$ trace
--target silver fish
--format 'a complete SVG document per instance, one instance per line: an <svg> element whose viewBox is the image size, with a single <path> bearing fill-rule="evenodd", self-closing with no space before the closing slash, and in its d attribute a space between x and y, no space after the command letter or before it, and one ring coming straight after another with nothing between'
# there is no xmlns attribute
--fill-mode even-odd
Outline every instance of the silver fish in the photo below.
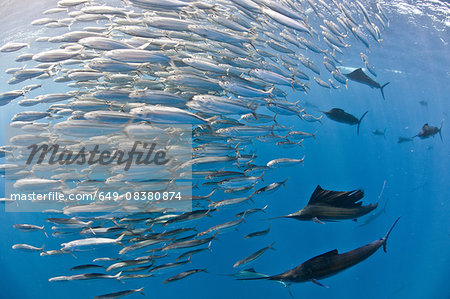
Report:
<svg viewBox="0 0 450 299"><path fill-rule="evenodd" d="M265 252L269 249L273 249L274 242L272 244L259 250L245 258L241 260L240 260L233 265L233 267L238 267L245 264L249 263L255 260L259 257Z"/></svg>

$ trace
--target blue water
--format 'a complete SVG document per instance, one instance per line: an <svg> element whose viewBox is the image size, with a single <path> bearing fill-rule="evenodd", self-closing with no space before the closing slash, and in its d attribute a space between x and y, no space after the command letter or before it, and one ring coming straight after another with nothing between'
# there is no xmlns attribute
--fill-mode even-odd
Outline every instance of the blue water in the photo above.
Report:
<svg viewBox="0 0 450 299"><path fill-rule="evenodd" d="M288 121L297 129L312 132L318 129L317 140L309 139L304 142L305 149L283 149L283 157L306 157L305 166L276 170L266 177L267 181L289 179L285 187L274 194L255 198L255 207L269 206L266 214L253 214L235 231L222 234L212 243L211 250L194 255L192 264L148 279L119 281L79 281L63 283L48 283L49 277L74 274L67 270L74 266L92 262L93 257L115 255L117 248L105 249L101 254L81 253L75 259L69 255L42 257L38 254L12 250L11 245L18 243L37 245L45 244L46 249L58 249L63 239L47 238L40 232L20 233L11 226L16 223L30 223L43 224L46 216L38 213L8 213L0 206L2 232L0 246L1 277L0 282L1 298L87 298L106 293L145 286L145 294L151 298L289 298L289 294L280 284L263 281L237 281L232 277L221 275L234 273L232 266L236 261L273 242L276 250L269 250L251 265L260 273L277 274L294 267L314 256L336 248L343 253L383 237L397 216L403 216L388 240L387 255L380 250L361 264L323 281L330 288L326 289L311 283L294 284L290 289L296 298L449 298L448 277L450 270L450 206L449 201L450 129L448 120L444 121L442 132L443 143L438 137L401 144L396 143L398 136L412 136L418 133L424 123L439 126L442 119L448 119L450 86L449 25L449 8L443 3L409 1L409 11L398 1L386 6L391 21L390 26L383 34L382 47L373 45L369 60L377 69L379 82L391 82L385 91L386 101L382 100L379 91L353 82L337 91L326 90L311 82L311 90L308 95L297 93L293 101L300 99L313 103L324 111L337 106L358 116L368 110L368 114L362 123L360 135L356 136L356 128L323 119L323 125L306 123L290 117ZM380 206L389 199L386 211L368 225L359 227L364 220L321 224L284 219L269 221L264 219L294 212L303 207L318 184L329 190L365 189L365 202L376 202L384 181L386 185ZM0 4L1 26L0 41L20 41L28 35L39 36L36 27L27 26L36 17L36 13L54 6L55 1L10 1ZM17 65L12 61L16 54L1 54L0 61L0 91L14 90L6 82L10 77L2 71ZM198 224L201 230L232 219L239 210L231 209L219 212ZM168 277L190 268L208 268L208 273L201 273L171 284L161 284ZM0 108L0 121L4 129L14 114L25 109L15 102ZM273 146L257 142L257 161L264 163L273 158ZM345 57L344 65L360 66L359 48L354 48ZM270 224L271 232L264 237L244 240L243 236L253 231L266 229ZM373 130L387 128L386 139L372 134ZM60 90L47 82L43 89L48 93ZM443 15L432 6L448 9ZM420 100L428 101L428 108L419 104ZM4 189L0 188L0 197L4 197ZM220 200L224 196L218 195L213 200ZM5 138L1 129L0 138Z"/></svg>

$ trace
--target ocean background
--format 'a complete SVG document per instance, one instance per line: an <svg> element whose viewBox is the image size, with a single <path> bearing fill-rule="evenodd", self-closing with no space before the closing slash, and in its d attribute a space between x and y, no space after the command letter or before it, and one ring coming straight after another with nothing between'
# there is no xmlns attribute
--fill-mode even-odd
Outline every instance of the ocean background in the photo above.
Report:
<svg viewBox="0 0 450 299"><path fill-rule="evenodd" d="M448 279L450 272L450 190L449 186L450 146L450 57L449 52L450 5L444 1L388 1L383 7L390 19L390 25L384 33L381 47L373 44L369 59L376 69L379 83L392 82L385 88L386 100L382 99L379 91L354 82L348 82L348 89L328 90L311 81L311 92L292 95L291 101L304 100L323 110L339 107L359 117L369 111L361 126L360 136L356 136L356 128L336 123L324 117L321 124L305 122L297 118L286 119L297 129L309 132L318 131L316 140L304 140L304 149L283 149L283 156L294 158L306 157L304 166L274 170L269 177L278 181L289 178L285 187L272 194L258 197L252 207L269 206L265 214L259 213L248 216L248 220L233 231L222 234L212 243L211 250L194 256L192 264L151 278L119 282L114 280L78 281L55 283L47 282L50 277L75 274L68 268L90 262L100 254L79 253L76 259L69 255L41 257L38 253L21 252L11 249L12 244L25 243L39 247L45 244L45 250L58 249L62 239L46 238L42 232L22 233L12 227L14 223L46 224L46 231L51 233L51 225L45 222L46 215L38 213L7 213L0 205L0 222L2 229L0 248L0 298L88 298L107 293L144 286L146 295L151 298L291 298L281 284L265 281L238 281L227 275L235 272L232 266L236 261L275 241L275 250L270 250L250 265L263 274L277 274L294 267L314 256L335 249L344 252L364 245L382 237L396 218L402 217L389 239L386 254L381 250L362 263L322 282L331 288L325 289L311 283L293 284L291 290L296 298L450 298ZM297 211L303 207L318 184L329 190L349 190L362 188L365 192L364 202L377 202L384 180L387 184L380 200L379 210L388 199L386 211L367 225L359 227L368 217L359 218L358 222L346 221L322 225L312 222L301 222L289 219L265 220ZM28 25L43 11L56 5L56 1L3 0L0 4L0 45L10 41L28 41L42 35L40 27ZM398 136L416 136L425 122L438 127L443 119L442 143L438 136L424 140L416 138L413 143L396 144ZM13 61L18 53L0 53L0 92L17 89L6 84L10 77L3 70L22 65ZM4 132L14 114L28 109L17 105L17 100L0 108L0 144L9 144L4 139ZM201 229L230 220L238 211L232 208L200 221ZM207 268L209 273L200 273L174 283L161 284L168 277L191 268ZM360 44L344 56L343 65L361 67L362 63L359 54L362 49ZM273 158L273 146L256 142L258 161L265 163ZM44 87L33 94L66 91L64 86L45 81ZM270 224L271 232L266 236L248 240L242 238L250 232L266 229ZM104 249L101 256L113 256L117 251L116 246ZM373 129L386 129L386 139L372 134ZM428 101L428 107L421 106L418 101ZM321 113L310 107L309 112L315 115ZM5 197L2 186L0 197ZM139 293L129 297L140 298ZM210 193L205 189L201 194Z"/></svg>

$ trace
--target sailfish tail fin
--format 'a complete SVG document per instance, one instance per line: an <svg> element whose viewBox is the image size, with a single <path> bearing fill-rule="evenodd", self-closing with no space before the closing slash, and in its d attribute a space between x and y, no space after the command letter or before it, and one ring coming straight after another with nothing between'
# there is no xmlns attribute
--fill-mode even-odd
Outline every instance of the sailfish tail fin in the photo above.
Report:
<svg viewBox="0 0 450 299"><path fill-rule="evenodd" d="M361 122L365 116L368 112L369 111L366 111L359 120L357 127L357 134L359 137L359 131Z"/></svg>
<svg viewBox="0 0 450 299"><path fill-rule="evenodd" d="M391 227L387 233L382 239L384 241L383 244L383 248L384 252L387 252L386 247L387 240L390 234L397 223L401 217L398 217Z"/></svg>
<svg viewBox="0 0 450 299"><path fill-rule="evenodd" d="M388 82L386 83L380 87L381 92L383 99L384 100L385 100L384 89L389 83L390 85L390 82Z"/></svg>
<svg viewBox="0 0 450 299"><path fill-rule="evenodd" d="M438 133L439 131L440 138L443 143L443 141L441 132L444 120L442 120L441 123L440 127Z"/></svg>

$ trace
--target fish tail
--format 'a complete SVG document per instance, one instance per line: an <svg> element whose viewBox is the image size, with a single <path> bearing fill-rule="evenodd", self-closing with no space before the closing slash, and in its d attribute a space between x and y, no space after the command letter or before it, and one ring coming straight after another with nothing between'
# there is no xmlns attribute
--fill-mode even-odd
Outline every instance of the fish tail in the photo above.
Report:
<svg viewBox="0 0 450 299"><path fill-rule="evenodd" d="M313 137L316 142L316 135L318 131L317 129L316 132L312 134Z"/></svg>
<svg viewBox="0 0 450 299"><path fill-rule="evenodd" d="M381 92L383 99L384 100L385 100L384 89L389 83L390 85L390 82L388 82L386 83L380 87Z"/></svg>
<svg viewBox="0 0 450 299"><path fill-rule="evenodd" d="M121 278L120 277L122 273L122 271L121 271L115 275L112 276L113 278L118 279L120 280Z"/></svg>
<svg viewBox="0 0 450 299"><path fill-rule="evenodd" d="M441 123L440 127L438 133L439 131L440 138L443 143L443 140L441 132L444 120L442 120Z"/></svg>
<svg viewBox="0 0 450 299"><path fill-rule="evenodd" d="M254 44L254 40L257 39L257 36L255 36L251 38L249 43L255 50L256 52L257 50L257 49Z"/></svg>
<svg viewBox="0 0 450 299"><path fill-rule="evenodd" d="M45 228L46 227L42 226L42 230L46 237L47 239L48 237L48 236L45 230Z"/></svg>
<svg viewBox="0 0 450 299"><path fill-rule="evenodd" d="M216 192L217 188L214 188L209 194L204 197L209 198Z"/></svg>
<svg viewBox="0 0 450 299"><path fill-rule="evenodd" d="M300 161L304 167L304 164L305 166L304 161L306 156L305 155L300 159Z"/></svg>
<svg viewBox="0 0 450 299"><path fill-rule="evenodd" d="M210 247L211 247L212 239L208 244L207 250L208 249L211 253L212 251Z"/></svg>
<svg viewBox="0 0 450 299"><path fill-rule="evenodd" d="M242 216L241 219L245 224L245 218L247 211L245 211Z"/></svg>
<svg viewBox="0 0 450 299"><path fill-rule="evenodd" d="M273 118L273 122L276 124L278 124L276 118L277 114L275 113Z"/></svg>
<svg viewBox="0 0 450 299"><path fill-rule="evenodd" d="M275 241L271 243L268 247L270 249L274 250L276 249L272 246L275 244Z"/></svg>
<svg viewBox="0 0 450 299"><path fill-rule="evenodd" d="M359 120L358 122L357 129L357 134L359 137L360 125L363 119L368 112L369 111L366 111Z"/></svg>
<svg viewBox="0 0 450 299"><path fill-rule="evenodd" d="M121 241L125 235L125 233L121 234L116 240L116 243L121 243Z"/></svg>
<svg viewBox="0 0 450 299"><path fill-rule="evenodd" d="M382 239L384 241L383 244L383 248L384 252L387 252L386 247L387 240L391 232L401 217L398 217L391 227L387 233Z"/></svg>
<svg viewBox="0 0 450 299"><path fill-rule="evenodd" d="M140 293L140 294L145 296L145 293L143 291L144 287L142 287L136 290L136 291Z"/></svg>
<svg viewBox="0 0 450 299"><path fill-rule="evenodd" d="M257 178L261 179L262 182L264 182L263 175L264 177L265 172L264 170L260 177Z"/></svg>
<svg viewBox="0 0 450 299"><path fill-rule="evenodd" d="M74 252L70 251L60 250L64 253L68 253L73 256L73 258L77 259L77 257L72 253Z"/></svg>

